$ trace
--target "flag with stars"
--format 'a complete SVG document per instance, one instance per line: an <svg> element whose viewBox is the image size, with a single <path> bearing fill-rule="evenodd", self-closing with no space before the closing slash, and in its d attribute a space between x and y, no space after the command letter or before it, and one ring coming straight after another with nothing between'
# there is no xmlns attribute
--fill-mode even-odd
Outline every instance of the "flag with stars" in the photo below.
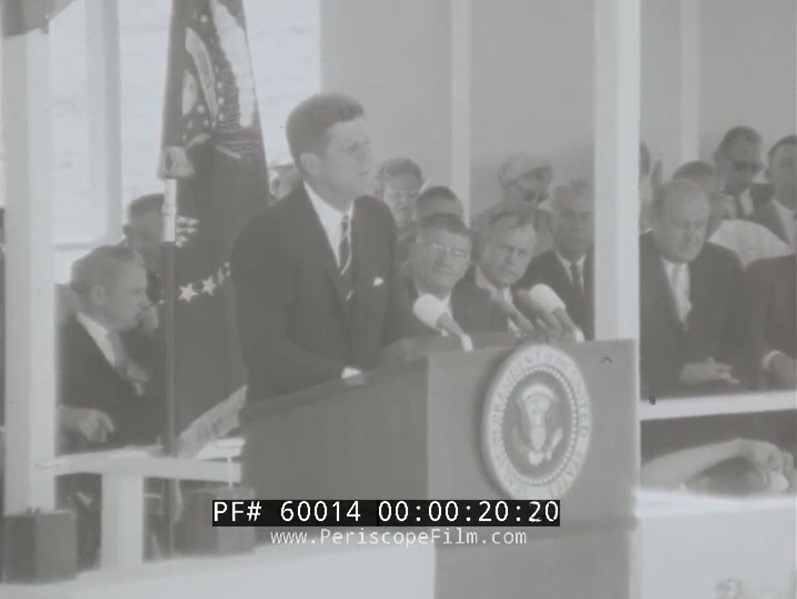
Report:
<svg viewBox="0 0 797 599"><path fill-rule="evenodd" d="M229 258L235 239L245 223L269 204L268 179L242 0L174 0L171 24L160 177L176 180L176 222L174 236L174 280L166 283L173 285L175 350L169 367L174 368L177 432L197 429L196 423L220 412L220 405L230 401L233 409L241 400L244 375L234 334ZM212 438L220 423L214 416L207 432Z"/></svg>

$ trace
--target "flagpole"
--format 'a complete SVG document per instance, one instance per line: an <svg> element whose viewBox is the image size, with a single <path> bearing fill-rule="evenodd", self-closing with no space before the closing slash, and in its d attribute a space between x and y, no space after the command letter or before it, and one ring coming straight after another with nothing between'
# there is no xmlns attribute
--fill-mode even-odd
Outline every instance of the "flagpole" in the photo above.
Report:
<svg viewBox="0 0 797 599"><path fill-rule="evenodd" d="M168 120L168 115L176 114L175 109L181 100L178 94L169 94L171 80L177 72L182 73L182 65L175 58L175 49L184 47L184 34L179 17L182 11L186 10L186 3L174 0L172 7L168 51L169 61L167 72L165 91L163 153L160 160L159 173L164 179L164 241L162 254L164 273L163 298L164 306L163 333L165 368L164 379L165 386L166 418L163 440L166 455L176 455L176 410L177 396L175 367L176 363L176 326L175 322L176 288L176 266L177 200L178 182L170 160L165 150L172 142L174 131ZM174 513L178 482L170 480L165 483L163 514L167 534L165 551L167 556L173 556L175 552Z"/></svg>
<svg viewBox="0 0 797 599"><path fill-rule="evenodd" d="M163 251L165 283L163 290L164 311L165 379L166 423L164 434L164 448L167 455L176 455L176 377L175 366L176 362L175 315L176 289L175 247L177 214L177 179L167 179L165 183L164 220L164 246ZM175 550L174 527L174 502L176 495L176 486L178 482L169 480L166 484L163 513L167 532L166 555L173 556Z"/></svg>

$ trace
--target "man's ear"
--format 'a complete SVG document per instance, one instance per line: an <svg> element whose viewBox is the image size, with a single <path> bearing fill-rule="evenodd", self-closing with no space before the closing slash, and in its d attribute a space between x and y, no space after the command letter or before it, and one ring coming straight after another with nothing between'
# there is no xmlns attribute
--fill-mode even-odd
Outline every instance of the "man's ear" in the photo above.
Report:
<svg viewBox="0 0 797 599"><path fill-rule="evenodd" d="M299 157L299 162L302 171L314 177L318 176L320 172L320 157L311 152L304 152Z"/></svg>
<svg viewBox="0 0 797 599"><path fill-rule="evenodd" d="M106 303L107 295L107 291L103 286L99 285L93 285L90 291L89 296L92 303L96 305L103 305Z"/></svg>

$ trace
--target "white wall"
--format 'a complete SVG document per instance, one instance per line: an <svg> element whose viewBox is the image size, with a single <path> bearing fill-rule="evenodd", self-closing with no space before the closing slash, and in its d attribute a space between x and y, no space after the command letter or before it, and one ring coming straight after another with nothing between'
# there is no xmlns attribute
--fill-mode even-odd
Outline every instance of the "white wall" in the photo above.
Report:
<svg viewBox="0 0 797 599"><path fill-rule="evenodd" d="M472 61L472 197L474 213L499 199L499 189L495 174L502 161L512 153L521 151L553 160L559 171L574 176L592 176L593 109L593 13L591 0L501 0L497 2L473 0Z"/></svg>
<svg viewBox="0 0 797 599"><path fill-rule="evenodd" d="M321 2L321 80L323 90L342 92L356 97L363 103L371 125L376 159L381 160L397 156L408 156L419 162L428 178L439 183L448 183L451 172L451 100L450 25L448 0L336 0L332 2Z"/></svg>
<svg viewBox="0 0 797 599"><path fill-rule="evenodd" d="M795 133L797 114L797 19L794 0L703 0L702 27L703 48L701 68L703 84L701 99L701 153L708 159L724 132L731 126L745 124L757 128L763 135L767 147L785 135Z"/></svg>
<svg viewBox="0 0 797 599"><path fill-rule="evenodd" d="M504 158L517 151L543 155L557 164L560 178L592 175L594 57L593 0L455 0L471 2L471 195L474 212L496 200L499 194L495 173ZM670 175L682 160L698 158L684 155L680 125L692 115L698 124L700 157L708 158L721 135L732 125L748 124L761 130L768 145L794 130L797 117L797 42L794 0L701 0L696 43L685 55L699 70L698 84L684 91L681 39L684 0L642 0L641 135L657 159L663 159L665 177ZM450 172L450 0L342 0L322 6L322 77L324 86L352 93L366 103L381 157L402 154L417 158L437 181L447 182Z"/></svg>

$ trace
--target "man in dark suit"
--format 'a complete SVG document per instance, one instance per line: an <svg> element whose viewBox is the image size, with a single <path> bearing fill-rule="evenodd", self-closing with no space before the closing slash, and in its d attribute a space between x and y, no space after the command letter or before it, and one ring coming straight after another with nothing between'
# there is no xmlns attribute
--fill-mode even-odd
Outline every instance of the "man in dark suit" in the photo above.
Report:
<svg viewBox="0 0 797 599"><path fill-rule="evenodd" d="M531 262L526 273L517 285L521 288L528 289L538 284L546 284L562 299L569 315L582 331L586 340L592 339L594 334L593 264L594 206L592 188L585 181L574 181L556 188L552 201L552 228L554 248L535 257Z"/></svg>
<svg viewBox="0 0 797 599"><path fill-rule="evenodd" d="M729 195L733 200L734 217L740 219L749 219L760 204L761 200L760 188L753 191L754 180L763 168L761 161L763 139L760 133L754 129L744 126L736 126L726 132L714 154L714 163L723 182L723 192Z"/></svg>
<svg viewBox="0 0 797 599"><path fill-rule="evenodd" d="M157 388L156 350L144 348L145 339L132 344L124 336L137 328L148 304L146 274L140 257L133 249L116 246L102 246L74 263L70 285L77 303L77 312L64 319L59 332L59 451L66 453L116 448L132 444L149 444L155 441L164 422L162 394ZM82 566L89 567L96 561L99 546L100 482L95 475L64 476L59 482L60 502L75 510L78 516L79 558Z"/></svg>
<svg viewBox="0 0 797 599"><path fill-rule="evenodd" d="M772 185L773 195L767 202L759 206L750 219L766 227L792 248L797 250L797 176L797 136L791 135L783 138L776 143L768 153L768 166L766 174Z"/></svg>
<svg viewBox="0 0 797 599"><path fill-rule="evenodd" d="M163 239L163 217L164 195L159 192L138 197L131 202L127 211L127 223L123 226L124 238L121 244L137 251L143 259L147 277L147 294L151 304L156 304L162 299L161 250Z"/></svg>
<svg viewBox="0 0 797 599"><path fill-rule="evenodd" d="M348 97L332 94L317 94L299 104L287 119L287 136L292 156L303 177L303 183L288 196L248 224L237 241L231 261L241 348L248 374L248 399L258 400L356 374L378 364L382 348L403 336L410 317L408 302L399 287L396 248L396 225L386 204L364 195L372 189L371 170L372 162L368 128L361 105Z"/></svg>
<svg viewBox="0 0 797 599"><path fill-rule="evenodd" d="M419 222L415 240L410 249L409 272L402 281L412 302L422 295L430 295L437 299L466 334L473 334L506 331L506 318L491 300L488 292L472 284L465 283L462 279L470 264L471 247L470 232L465 224L453 214L434 214ZM421 322L416 317L413 329L413 337L440 335L440 331Z"/></svg>
<svg viewBox="0 0 797 599"><path fill-rule="evenodd" d="M640 238L640 310L641 314L640 347L641 375L644 391L653 395L709 392L738 388L738 382L732 368L741 351L740 332L740 312L737 299L741 293L742 270L738 260L729 250L704 242L710 210L708 197L698 185L690 181L673 181L657 189L653 206L653 230Z"/></svg>
<svg viewBox="0 0 797 599"><path fill-rule="evenodd" d="M530 328L534 328L535 315L530 314L527 306L518 298L515 287L526 271L533 256L536 237L533 221L524 214L513 211L494 214L479 233L476 264L468 270L459 285L475 286L488 292L493 302L501 306L504 313L502 330L521 336L528 334Z"/></svg>
<svg viewBox="0 0 797 599"><path fill-rule="evenodd" d="M767 387L792 388L796 387L797 366L797 254L783 257L761 260L750 265L747 275L746 323L748 327L748 340L753 368L759 382Z"/></svg>

